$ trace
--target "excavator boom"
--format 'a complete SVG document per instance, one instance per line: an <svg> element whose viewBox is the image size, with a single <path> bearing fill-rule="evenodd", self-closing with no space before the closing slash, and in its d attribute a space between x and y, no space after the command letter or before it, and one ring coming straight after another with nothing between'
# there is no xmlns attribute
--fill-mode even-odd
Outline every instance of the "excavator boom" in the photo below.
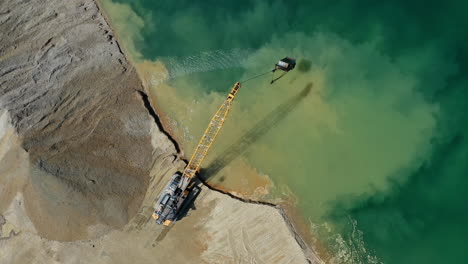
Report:
<svg viewBox="0 0 468 264"><path fill-rule="evenodd" d="M182 175L182 180L179 186L180 189L185 190L185 189L200 167L201 164L206 156L214 141L216 137L221 129L228 114L233 101L241 85L239 82L236 82L225 100L211 120L201 139L198 144L196 149Z"/></svg>

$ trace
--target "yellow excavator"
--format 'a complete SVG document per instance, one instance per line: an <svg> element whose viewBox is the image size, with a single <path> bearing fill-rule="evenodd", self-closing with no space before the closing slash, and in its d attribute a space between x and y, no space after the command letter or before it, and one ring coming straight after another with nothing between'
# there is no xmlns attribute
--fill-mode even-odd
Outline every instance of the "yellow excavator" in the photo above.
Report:
<svg viewBox="0 0 468 264"><path fill-rule="evenodd" d="M178 172L172 176L171 180L163 190L158 199L155 206L155 210L152 216L156 221L157 224L162 224L167 226L177 219L181 208L198 194L201 189L187 188L198 171L203 161L222 127L232 105L233 101L241 86L241 82L236 82L229 93L227 97L212 118L188 164L182 173ZM245 82L277 70L285 72L278 77L272 79L272 83L280 78L295 67L296 62L293 58L286 57L278 62L273 70L266 73L255 76L245 81Z"/></svg>

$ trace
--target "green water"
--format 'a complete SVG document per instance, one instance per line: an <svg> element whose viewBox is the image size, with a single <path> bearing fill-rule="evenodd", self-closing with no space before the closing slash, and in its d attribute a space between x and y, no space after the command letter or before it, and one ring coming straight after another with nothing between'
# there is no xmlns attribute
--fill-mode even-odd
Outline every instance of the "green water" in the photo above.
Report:
<svg viewBox="0 0 468 264"><path fill-rule="evenodd" d="M250 135L249 147L231 165L242 160L261 174L269 175L275 184L274 194L290 193L297 197L299 210L311 223L311 230L333 251L333 261L344 263L466 263L468 259L466 247L468 234L468 207L464 193L468 186L468 32L468 2L464 1L357 1L142 1L107 1L102 2L127 49L136 60L161 60L169 70L171 90L154 87L162 108L185 134L185 149L192 149L212 114L234 82L270 69L276 60L288 55L299 59L300 67L273 85L269 85L269 77L248 82L240 92L226 126L220 135L224 140L216 143L213 152L219 154L226 150L240 151L230 145L242 135ZM264 119L270 113L281 115L280 119L270 122ZM306 87L312 87L309 94L294 100ZM206 161L207 168L217 162L215 154ZM292 101L287 111L282 107Z"/></svg>

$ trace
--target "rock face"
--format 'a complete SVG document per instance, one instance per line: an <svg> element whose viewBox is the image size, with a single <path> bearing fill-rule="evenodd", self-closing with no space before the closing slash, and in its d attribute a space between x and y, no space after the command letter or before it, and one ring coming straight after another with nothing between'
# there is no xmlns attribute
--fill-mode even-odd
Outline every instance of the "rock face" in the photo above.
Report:
<svg viewBox="0 0 468 264"><path fill-rule="evenodd" d="M320 261L303 244L299 246L276 207L246 203L202 186L202 191L189 214L171 228L165 229L153 223L151 216L154 201L173 173L184 168L185 163L178 158L178 149L160 127L135 70L125 57L95 2L91 0L56 0L38 1L2 0L0 4L0 258L2 263L314 263Z"/></svg>

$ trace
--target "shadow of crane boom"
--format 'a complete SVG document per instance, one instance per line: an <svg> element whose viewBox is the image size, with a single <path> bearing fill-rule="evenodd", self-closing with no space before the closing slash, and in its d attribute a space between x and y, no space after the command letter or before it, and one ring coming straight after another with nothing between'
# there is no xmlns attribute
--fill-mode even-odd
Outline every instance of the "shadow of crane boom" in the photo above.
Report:
<svg viewBox="0 0 468 264"><path fill-rule="evenodd" d="M313 83L308 83L301 91L301 92L292 97L277 107L260 121L246 133L243 135L229 147L219 155L217 159L210 163L207 168L200 171L200 176L202 180L207 180L215 175L226 166L242 154L254 143L262 137L271 129L284 119L290 112L294 110L305 97L310 93Z"/></svg>

